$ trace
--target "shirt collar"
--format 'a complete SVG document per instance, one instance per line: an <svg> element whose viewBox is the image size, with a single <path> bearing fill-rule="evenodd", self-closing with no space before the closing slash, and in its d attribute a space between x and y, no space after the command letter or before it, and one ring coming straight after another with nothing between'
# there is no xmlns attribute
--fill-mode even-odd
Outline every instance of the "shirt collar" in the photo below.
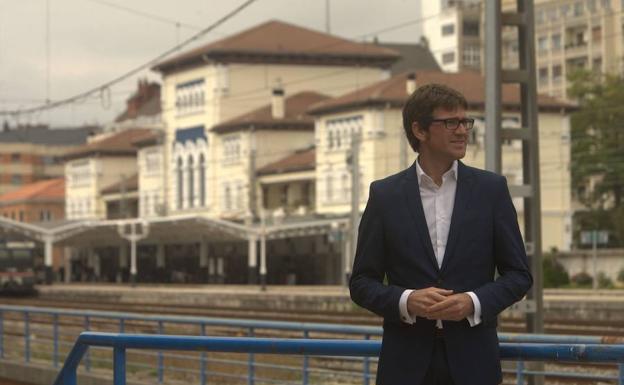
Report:
<svg viewBox="0 0 624 385"><path fill-rule="evenodd" d="M458 162L456 159L452 164L449 170L444 173L443 175L443 179L448 176L452 176L455 180L457 180L458 168ZM419 163L418 158L416 161L416 170L419 183L422 183L422 179L424 175L425 176L431 180L432 180L430 176L425 173L422 169Z"/></svg>

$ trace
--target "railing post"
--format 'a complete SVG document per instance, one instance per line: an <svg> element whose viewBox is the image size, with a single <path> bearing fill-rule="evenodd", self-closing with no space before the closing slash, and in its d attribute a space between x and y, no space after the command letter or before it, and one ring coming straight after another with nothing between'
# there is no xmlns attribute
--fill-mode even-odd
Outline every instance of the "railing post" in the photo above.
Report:
<svg viewBox="0 0 624 385"><path fill-rule="evenodd" d="M59 342L58 340L59 336L58 323L58 314L54 313L56 314L53 314L53 364L55 368L58 368L59 364L58 360L59 350Z"/></svg>
<svg viewBox="0 0 624 385"><path fill-rule="evenodd" d="M89 372L91 368L90 351L90 349L87 349L84 356L85 368L87 372ZM84 327L85 331L89 331L90 329L90 318L87 314L84 319Z"/></svg>
<svg viewBox="0 0 624 385"><path fill-rule="evenodd" d="M619 363L618 365L619 369L618 376L619 374L618 385L624 385L624 363Z"/></svg>
<svg viewBox="0 0 624 385"><path fill-rule="evenodd" d="M157 374L158 382L159 384L163 383L163 353L162 351L158 351L157 360ZM164 330L163 321L158 321L158 334L162 335Z"/></svg>
<svg viewBox="0 0 624 385"><path fill-rule="evenodd" d="M121 347L115 346L113 350L114 379L114 385L125 385L126 381L126 355L125 348Z"/></svg>
<svg viewBox="0 0 624 385"><path fill-rule="evenodd" d="M303 385L308 385L309 383L309 357L308 355L304 355L303 360ZM304 330L304 339L308 339L309 337L309 332L308 330Z"/></svg>
<svg viewBox="0 0 624 385"><path fill-rule="evenodd" d="M369 385L370 381L370 358L367 356L365 356L363 362L364 375L363 384L365 385ZM370 336L369 334L365 334L365 340L370 340Z"/></svg>
<svg viewBox="0 0 624 385"><path fill-rule="evenodd" d="M524 362L522 361L518 361L517 364L517 369L516 374L517 382L516 380L517 385L523 385L524 383Z"/></svg>
<svg viewBox="0 0 624 385"><path fill-rule="evenodd" d="M122 333L122 335L125 331L125 320L124 318L120 318L119 321L119 333Z"/></svg>
<svg viewBox="0 0 624 385"><path fill-rule="evenodd" d="M207 380L206 376L207 362L207 353L203 350L200 355L200 383L201 385L205 385ZM201 325L201 336L206 336L206 326L203 322Z"/></svg>
<svg viewBox="0 0 624 385"><path fill-rule="evenodd" d="M29 319L29 312L25 310L24 315L24 340L25 358L25 362L30 362L30 339L29 337L30 333L29 328L30 330Z"/></svg>
<svg viewBox="0 0 624 385"><path fill-rule="evenodd" d="M4 312L0 310L0 358L4 359Z"/></svg>
<svg viewBox="0 0 624 385"><path fill-rule="evenodd" d="M249 353L248 358L248 385L254 385L255 380L254 361L254 355L253 353ZM254 328L250 327L248 332L248 336L250 337L254 337Z"/></svg>

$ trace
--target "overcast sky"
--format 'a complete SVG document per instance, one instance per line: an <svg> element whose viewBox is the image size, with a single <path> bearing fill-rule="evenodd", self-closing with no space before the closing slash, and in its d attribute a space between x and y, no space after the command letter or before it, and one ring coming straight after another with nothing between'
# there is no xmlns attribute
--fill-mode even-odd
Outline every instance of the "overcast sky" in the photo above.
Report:
<svg viewBox="0 0 624 385"><path fill-rule="evenodd" d="M100 85L155 57L214 22L244 2L240 0L49 0L50 61L49 96L52 101L66 98ZM46 0L0 0L0 110L39 105L45 101L47 71L46 36ZM346 38L371 41L373 32L407 23L407 26L376 34L382 42L417 42L420 36L419 13L419 2L414 0L331 0L330 33ZM270 19L276 19L322 31L326 28L326 0L255 0L257 1L201 40L199 44L205 44L254 26ZM112 106L106 110L97 98L35 115L20 117L20 123L50 123L54 126L72 126L87 123L106 124L124 109L126 99L135 88L138 76L160 81L159 75L148 70L111 88Z"/></svg>

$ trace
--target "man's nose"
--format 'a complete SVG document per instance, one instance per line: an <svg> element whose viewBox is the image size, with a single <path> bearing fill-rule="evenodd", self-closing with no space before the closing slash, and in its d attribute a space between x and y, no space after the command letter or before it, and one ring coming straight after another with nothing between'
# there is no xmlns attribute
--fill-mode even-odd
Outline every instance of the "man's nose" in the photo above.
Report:
<svg viewBox="0 0 624 385"><path fill-rule="evenodd" d="M461 135L465 135L468 131L467 127L467 123L463 121L460 121L458 124L457 128L454 130L455 134Z"/></svg>

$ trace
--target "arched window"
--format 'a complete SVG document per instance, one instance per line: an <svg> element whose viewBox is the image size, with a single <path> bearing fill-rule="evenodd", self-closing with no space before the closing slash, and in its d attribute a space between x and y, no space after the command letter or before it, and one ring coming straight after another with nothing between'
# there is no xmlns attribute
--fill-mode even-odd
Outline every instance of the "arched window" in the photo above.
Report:
<svg viewBox="0 0 624 385"><path fill-rule="evenodd" d="M205 158L203 154L200 155L199 166L199 181L200 193L199 191L200 197L200 204L202 207L206 205L206 193L205 178L206 174L205 163Z"/></svg>
<svg viewBox="0 0 624 385"><path fill-rule="evenodd" d="M182 209L183 199L183 161L181 157L179 157L177 163L177 207L178 209Z"/></svg>
<svg viewBox="0 0 624 385"><path fill-rule="evenodd" d="M188 186L189 192L188 190L189 207L194 207L194 197L195 199L194 192L194 165L192 156L188 156Z"/></svg>
<svg viewBox="0 0 624 385"><path fill-rule="evenodd" d="M225 186L224 195L224 202L225 210L227 211L231 210L231 203L232 205L231 196L231 190L228 184Z"/></svg>

